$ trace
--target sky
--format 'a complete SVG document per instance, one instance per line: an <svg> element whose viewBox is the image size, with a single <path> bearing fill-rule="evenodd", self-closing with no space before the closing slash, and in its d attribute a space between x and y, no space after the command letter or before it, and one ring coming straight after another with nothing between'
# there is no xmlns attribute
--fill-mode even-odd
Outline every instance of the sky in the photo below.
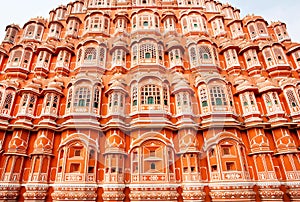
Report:
<svg viewBox="0 0 300 202"><path fill-rule="evenodd" d="M293 41L300 42L300 0L233 0L219 0L223 3L227 2L241 10L241 18L248 14L252 14L259 15L265 18L269 23L272 21L277 21L279 20L286 23L288 31ZM68 4L72 0L10 0L6 1L2 0L0 10L0 41L4 39L5 31L6 26L13 23L17 24L21 27L31 18L39 16L42 16L48 19L49 15L49 11L53 9L62 4L64 5Z"/></svg>

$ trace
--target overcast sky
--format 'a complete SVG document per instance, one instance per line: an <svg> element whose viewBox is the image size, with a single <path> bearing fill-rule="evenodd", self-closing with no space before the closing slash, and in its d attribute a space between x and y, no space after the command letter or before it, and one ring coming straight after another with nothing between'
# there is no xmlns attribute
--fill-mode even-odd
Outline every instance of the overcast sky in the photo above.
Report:
<svg viewBox="0 0 300 202"><path fill-rule="evenodd" d="M287 25L288 31L293 41L300 42L300 0L221 0L222 3L228 2L235 7L239 8L241 11L241 18L248 14L253 14L260 15L265 18L268 22L273 21L277 21L279 20L285 22ZM3 40L5 32L5 27L9 24L13 23L18 24L22 27L29 19L38 16L42 16L48 18L49 14L49 11L61 4L65 5L71 1L69 0L10 0L6 1L2 0L0 10L0 40Z"/></svg>

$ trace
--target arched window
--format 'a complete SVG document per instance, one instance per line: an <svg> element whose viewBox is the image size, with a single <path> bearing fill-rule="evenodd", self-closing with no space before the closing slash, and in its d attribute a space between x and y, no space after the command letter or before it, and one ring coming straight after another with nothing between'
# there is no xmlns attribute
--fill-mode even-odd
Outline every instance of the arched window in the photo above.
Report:
<svg viewBox="0 0 300 202"><path fill-rule="evenodd" d="M156 167L155 163L151 163L151 169L154 170L156 169Z"/></svg>
<svg viewBox="0 0 300 202"><path fill-rule="evenodd" d="M293 90L287 89L289 90L286 90L287 99L289 104L291 108L297 107L298 105L298 103L294 94Z"/></svg>
<svg viewBox="0 0 300 202"><path fill-rule="evenodd" d="M43 109L42 113L45 114L51 114L56 115L57 113L59 99L58 95L57 95L53 93L47 93L45 96L44 106Z"/></svg>
<svg viewBox="0 0 300 202"><path fill-rule="evenodd" d="M30 24L26 26L25 30L24 35L23 34L24 39L28 39L41 40L42 38L42 36L44 28L42 25L38 24Z"/></svg>
<svg viewBox="0 0 300 202"><path fill-rule="evenodd" d="M225 59L227 66L227 68L229 68L236 65L239 65L238 57L235 49L229 49L224 52Z"/></svg>
<svg viewBox="0 0 300 202"><path fill-rule="evenodd" d="M214 86L210 87L210 92L211 104L214 106L224 106L228 104L227 101L225 91L224 92L224 87L222 86Z"/></svg>
<svg viewBox="0 0 300 202"><path fill-rule="evenodd" d="M82 67L89 66L93 66L104 69L105 68L106 52L106 48L102 46L98 46L100 47L85 47L87 48L81 47L79 50L77 57L77 67L84 66Z"/></svg>
<svg viewBox="0 0 300 202"><path fill-rule="evenodd" d="M275 113L283 113L283 112L280 102L277 92L269 92L264 94L263 93L263 97L268 114Z"/></svg>
<svg viewBox="0 0 300 202"><path fill-rule="evenodd" d="M70 108L71 106L73 93L73 89L71 87L69 90L67 102L67 108Z"/></svg>
<svg viewBox="0 0 300 202"><path fill-rule="evenodd" d="M159 17L155 14L148 12L150 13L144 13L138 14L134 16L133 15L132 22L132 27L134 31L137 31L143 29L143 30L147 30L151 31L152 30L156 30L159 26Z"/></svg>
<svg viewBox="0 0 300 202"><path fill-rule="evenodd" d="M2 113L3 111L6 115L8 113L11 108L14 95L14 93L10 91L8 91L7 90L6 95L3 105L3 108Z"/></svg>
<svg viewBox="0 0 300 202"><path fill-rule="evenodd" d="M197 56L195 47L191 47L189 50L190 57L191 63L193 67L196 66L197 66Z"/></svg>
<svg viewBox="0 0 300 202"><path fill-rule="evenodd" d="M4 40L5 41L10 43L14 43L15 41L16 36L18 32L18 29L14 27L10 27L6 30L6 34Z"/></svg>
<svg viewBox="0 0 300 202"><path fill-rule="evenodd" d="M25 36L24 37L28 38L33 37L35 29L35 25L30 25L27 27L26 28Z"/></svg>
<svg viewBox="0 0 300 202"><path fill-rule="evenodd" d="M160 88L158 86L150 84L151 85L146 85L141 88L141 104L144 105L152 105L152 104L156 105L160 105L161 103L161 99Z"/></svg>
<svg viewBox="0 0 300 202"><path fill-rule="evenodd" d="M91 98L90 89L86 87L80 87L75 91L74 100L74 107L89 107L91 100L90 100Z"/></svg>
<svg viewBox="0 0 300 202"><path fill-rule="evenodd" d="M241 94L240 93L240 97L243 111L244 116L248 115L249 114L259 114L258 108L256 102L254 92L245 92Z"/></svg>
<svg viewBox="0 0 300 202"><path fill-rule="evenodd" d="M170 67L172 67L178 65L182 65L181 51L178 49L172 49L169 53Z"/></svg>
<svg viewBox="0 0 300 202"><path fill-rule="evenodd" d="M138 102L137 97L137 88L135 87L133 87L132 92L132 106L137 106Z"/></svg>
<svg viewBox="0 0 300 202"><path fill-rule="evenodd" d="M20 104L19 110L18 114L23 114L27 115L28 114L33 115L37 98L36 95L31 95L33 94L25 93L27 94L23 94Z"/></svg>
<svg viewBox="0 0 300 202"><path fill-rule="evenodd" d="M202 63L211 63L212 59L212 55L209 47L205 46L200 46L199 49L199 55Z"/></svg>
<svg viewBox="0 0 300 202"><path fill-rule="evenodd" d="M263 52L264 57L267 65L269 67L271 67L278 64L287 64L286 56L285 55L282 49L282 47L276 46L275 46L271 48L269 47L264 49Z"/></svg>
<svg viewBox="0 0 300 202"><path fill-rule="evenodd" d="M87 48L85 51L84 56L84 60L87 62L96 60L96 58L97 52L95 48L89 47L91 48Z"/></svg>
<svg viewBox="0 0 300 202"><path fill-rule="evenodd" d="M132 66L139 64L154 64L152 63L159 64L163 64L164 59L163 57L164 55L163 50L163 46L154 41L146 40L148 41L141 42L140 44L136 44L132 46Z"/></svg>
<svg viewBox="0 0 300 202"><path fill-rule="evenodd" d="M248 26L248 28L251 38L255 38L257 35L257 33L256 32L253 24L252 24Z"/></svg>
<svg viewBox="0 0 300 202"><path fill-rule="evenodd" d="M260 66L260 63L258 59L257 53L255 49L250 49L246 51L245 50L244 57L246 61L247 67L250 68L256 66Z"/></svg>
<svg viewBox="0 0 300 202"><path fill-rule="evenodd" d="M241 24L242 23L237 22L239 23L233 23L230 25L230 29L233 39L238 38L236 37L244 36L243 30Z"/></svg>
<svg viewBox="0 0 300 202"><path fill-rule="evenodd" d="M202 108L208 107L208 99L206 91L206 89L202 88L200 90L200 99Z"/></svg>
<svg viewBox="0 0 300 202"><path fill-rule="evenodd" d="M267 34L267 31L264 23L260 22L255 23L257 24L257 29L258 27L259 34Z"/></svg>
<svg viewBox="0 0 300 202"><path fill-rule="evenodd" d="M99 64L104 67L106 56L106 49L104 47L100 47L99 54L99 62L100 60Z"/></svg>
<svg viewBox="0 0 300 202"><path fill-rule="evenodd" d="M148 59L156 59L156 47L152 44L142 44L140 47L140 58L141 60Z"/></svg>
<svg viewBox="0 0 300 202"><path fill-rule="evenodd" d="M50 26L49 32L48 34L48 38L59 39L62 27L61 24L57 23L52 23Z"/></svg>
<svg viewBox="0 0 300 202"><path fill-rule="evenodd" d="M115 66L120 65L125 66L126 64L126 52L122 49L117 49L113 52L112 57L112 66Z"/></svg>
<svg viewBox="0 0 300 202"><path fill-rule="evenodd" d="M40 53L39 53L37 62L35 68L43 68L47 70L48 70L50 65L51 55L48 51L40 51Z"/></svg>
<svg viewBox="0 0 300 202"><path fill-rule="evenodd" d="M72 15L74 13L81 13L82 12L83 4L82 2L75 2L73 5L72 12L71 10Z"/></svg>
<svg viewBox="0 0 300 202"><path fill-rule="evenodd" d="M70 19L68 22L66 33L66 37L69 37L67 36L75 38L78 36L79 24L79 19Z"/></svg>
<svg viewBox="0 0 300 202"><path fill-rule="evenodd" d="M109 21L108 17L104 16L95 15L88 17L85 22L85 32L100 32L105 34L109 34Z"/></svg>
<svg viewBox="0 0 300 202"><path fill-rule="evenodd" d="M28 70L31 60L32 54L33 54L31 50L24 49L22 50L13 50L10 56L9 61L7 65L7 68L15 67L19 67L24 69L27 70Z"/></svg>
<svg viewBox="0 0 300 202"><path fill-rule="evenodd" d="M168 99L169 100L168 90L166 86L164 86L163 89L163 95L164 105L166 106L170 105L167 103L169 103Z"/></svg>
<svg viewBox="0 0 300 202"><path fill-rule="evenodd" d="M100 93L98 88L95 88L94 93L94 100L93 107L95 108L99 108L100 97Z"/></svg>
<svg viewBox="0 0 300 202"><path fill-rule="evenodd" d="M276 58L278 63L281 64L286 64L286 62L283 50L281 49L283 48L277 47L273 47L273 50L275 57Z"/></svg>

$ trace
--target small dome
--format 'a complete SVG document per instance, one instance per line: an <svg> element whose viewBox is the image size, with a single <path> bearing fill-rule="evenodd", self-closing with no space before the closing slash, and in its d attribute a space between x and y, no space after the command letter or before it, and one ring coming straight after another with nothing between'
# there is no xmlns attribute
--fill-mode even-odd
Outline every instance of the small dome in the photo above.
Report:
<svg viewBox="0 0 300 202"><path fill-rule="evenodd" d="M22 153L26 153L27 145L27 141L24 140L20 137L18 131L11 140L9 144L9 147L8 152L12 152L15 153L13 152Z"/></svg>
<svg viewBox="0 0 300 202"><path fill-rule="evenodd" d="M114 133L109 136L106 141L106 150L124 150L125 146L125 143L123 138L118 134L117 133L115 130Z"/></svg>
<svg viewBox="0 0 300 202"><path fill-rule="evenodd" d="M179 140L180 150L183 151L194 151L198 150L198 140L196 138L195 134L193 134L189 129L188 131L181 135L180 142Z"/></svg>
<svg viewBox="0 0 300 202"><path fill-rule="evenodd" d="M35 152L50 150L51 152L52 148L52 142L43 132L36 140L34 146L34 152Z"/></svg>

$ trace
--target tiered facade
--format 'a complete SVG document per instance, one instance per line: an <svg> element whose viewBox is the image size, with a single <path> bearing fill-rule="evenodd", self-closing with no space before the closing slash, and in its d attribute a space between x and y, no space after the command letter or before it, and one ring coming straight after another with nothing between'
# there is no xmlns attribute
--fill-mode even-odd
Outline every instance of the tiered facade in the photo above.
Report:
<svg viewBox="0 0 300 202"><path fill-rule="evenodd" d="M7 25L5 38L0 47L0 201L188 201L300 201L300 196L300 70L300 44L291 42L285 24L280 22L267 23L262 17L251 15L241 19L237 8L212 0L78 0L50 11L50 19L37 18L31 19L21 28L16 25Z"/></svg>

